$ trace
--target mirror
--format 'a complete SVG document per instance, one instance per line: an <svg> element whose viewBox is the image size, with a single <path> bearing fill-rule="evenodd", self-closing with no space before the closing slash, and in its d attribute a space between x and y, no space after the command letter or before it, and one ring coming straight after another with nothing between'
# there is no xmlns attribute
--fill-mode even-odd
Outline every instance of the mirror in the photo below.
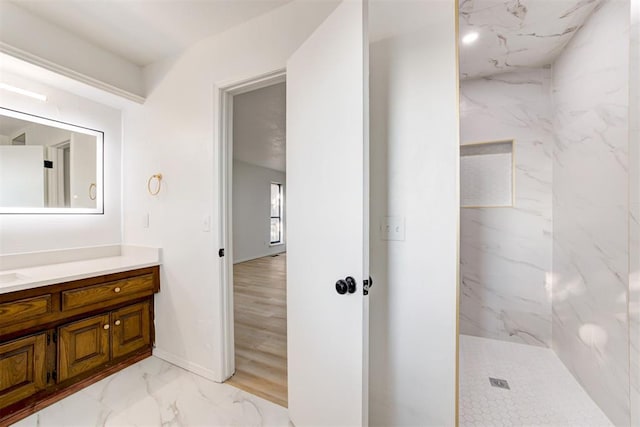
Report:
<svg viewBox="0 0 640 427"><path fill-rule="evenodd" d="M0 108L0 213L103 213L103 133L98 131L3 108Z"/></svg>

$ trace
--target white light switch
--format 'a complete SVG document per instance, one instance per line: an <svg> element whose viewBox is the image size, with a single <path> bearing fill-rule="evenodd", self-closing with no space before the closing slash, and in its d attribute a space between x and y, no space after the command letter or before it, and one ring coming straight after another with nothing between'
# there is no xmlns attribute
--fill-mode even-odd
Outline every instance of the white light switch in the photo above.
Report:
<svg viewBox="0 0 640 427"><path fill-rule="evenodd" d="M145 228L149 228L150 219L150 215L149 213L145 213L142 218L142 227Z"/></svg>
<svg viewBox="0 0 640 427"><path fill-rule="evenodd" d="M382 240L388 240L405 241L405 218L400 216L387 216L383 217L380 223L380 235Z"/></svg>
<svg viewBox="0 0 640 427"><path fill-rule="evenodd" d="M206 232L210 232L211 226L211 218L209 215L205 215L203 219L203 231Z"/></svg>

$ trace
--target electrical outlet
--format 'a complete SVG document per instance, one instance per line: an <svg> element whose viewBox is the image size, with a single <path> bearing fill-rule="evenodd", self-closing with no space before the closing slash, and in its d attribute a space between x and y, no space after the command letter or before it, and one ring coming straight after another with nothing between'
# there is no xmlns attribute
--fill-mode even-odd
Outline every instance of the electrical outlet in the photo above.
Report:
<svg viewBox="0 0 640 427"><path fill-rule="evenodd" d="M380 235L382 240L386 240L405 241L405 218L400 216L387 216L383 217L380 223Z"/></svg>

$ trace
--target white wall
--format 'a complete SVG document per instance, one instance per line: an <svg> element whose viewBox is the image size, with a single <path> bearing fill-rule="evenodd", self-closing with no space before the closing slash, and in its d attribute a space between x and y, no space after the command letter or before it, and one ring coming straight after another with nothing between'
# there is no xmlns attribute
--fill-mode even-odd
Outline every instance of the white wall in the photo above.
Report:
<svg viewBox="0 0 640 427"><path fill-rule="evenodd" d="M553 220L554 236L553 259L553 348L564 363L615 425L630 425L629 388L629 326L628 322L629 234L629 123L629 2L610 0L604 2L574 37L553 66L554 127L556 134L553 169Z"/></svg>
<svg viewBox="0 0 640 427"><path fill-rule="evenodd" d="M40 146L1 146L0 151L0 207L44 207L44 185L45 179L43 163L44 159L44 148Z"/></svg>
<svg viewBox="0 0 640 427"><path fill-rule="evenodd" d="M11 54L29 62L59 71L65 70L65 74L77 77L87 76L86 82L99 86L112 86L139 96L143 95L142 74L141 68L104 49L98 47L74 35L71 29L65 29L52 24L7 1L2 1L0 5L0 50Z"/></svg>
<svg viewBox="0 0 640 427"><path fill-rule="evenodd" d="M24 215L0 215L0 254L115 244L121 244L121 156L122 122L121 112L89 100L8 73L2 72L3 82L44 94L48 97L46 103L6 91L1 93L3 107L20 111L93 129L104 131L104 178L105 183L104 214L80 214L54 215L46 214Z"/></svg>
<svg viewBox="0 0 640 427"><path fill-rule="evenodd" d="M150 93L144 106L128 110L125 114L124 184L123 191L125 216L124 237L126 243L161 247L163 251L163 265L161 271L161 291L156 297L156 355L213 379L222 380L222 361L220 357L221 330L220 319L220 262L218 256L219 229L218 130L215 119L218 114L217 88L224 84L284 68L288 57L322 21L336 5L328 2L293 2L215 37L205 39L175 58L152 66L146 69ZM159 171L164 175L162 191L155 198L147 194L146 183L149 176ZM211 232L204 232L203 221L206 216L211 218ZM144 228L142 219L149 212L150 228Z"/></svg>
<svg viewBox="0 0 640 427"><path fill-rule="evenodd" d="M242 161L234 160L233 167L233 262L237 263L286 251L286 244L270 246L270 186L272 182L283 184L283 191L285 191L286 173L253 165Z"/></svg>
<svg viewBox="0 0 640 427"><path fill-rule="evenodd" d="M455 24L457 19L454 1L375 1L370 4L372 43L370 48L371 216L371 272L374 282L370 295L370 424L384 426L450 426L455 425L457 292L458 168L459 161L456 39ZM404 241L382 241L378 229L381 218L387 215L405 217L406 237Z"/></svg>
<svg viewBox="0 0 640 427"><path fill-rule="evenodd" d="M16 137L25 134L26 145L37 145L46 146L71 140L72 131L34 123L28 125L23 128L13 132L9 137L12 141Z"/></svg>
<svg viewBox="0 0 640 427"><path fill-rule="evenodd" d="M70 194L71 207L96 207L96 200L91 200L89 191L92 184L96 184L97 180L96 160L97 156L97 145L95 136L73 132L70 147L70 166L71 196Z"/></svg>
<svg viewBox="0 0 640 427"><path fill-rule="evenodd" d="M460 333L464 334L544 346L551 346L551 294L547 276L551 269L552 247L552 163L553 135L551 115L550 69L532 69L461 82L461 114L460 127L462 144L514 139L515 183L514 207L504 208L461 208L461 262Z"/></svg>

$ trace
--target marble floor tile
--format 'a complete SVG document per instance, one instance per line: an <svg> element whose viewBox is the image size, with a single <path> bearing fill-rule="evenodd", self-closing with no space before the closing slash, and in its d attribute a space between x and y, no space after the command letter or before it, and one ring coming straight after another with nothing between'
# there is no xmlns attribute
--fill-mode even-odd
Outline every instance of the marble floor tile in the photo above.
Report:
<svg viewBox="0 0 640 427"><path fill-rule="evenodd" d="M152 356L16 423L15 427L71 427L106 426L110 427L141 426L289 426L287 409L230 386L210 381ZM460 335L460 427L527 426L602 427L612 425L604 414L593 402L551 350L544 348L483 338ZM507 379L512 390L499 389L490 386L488 377Z"/></svg>
<svg viewBox="0 0 640 427"><path fill-rule="evenodd" d="M287 409L225 384L220 384L205 379L155 357L151 357L131 366L16 423L15 427L69 427L106 426L111 427L148 426L289 426Z"/></svg>
<svg viewBox="0 0 640 427"><path fill-rule="evenodd" d="M511 426L604 427L613 425L574 378L551 349L540 347L470 336L460 335L460 427L480 426L484 427ZM511 390L492 387L488 377L507 380Z"/></svg>

